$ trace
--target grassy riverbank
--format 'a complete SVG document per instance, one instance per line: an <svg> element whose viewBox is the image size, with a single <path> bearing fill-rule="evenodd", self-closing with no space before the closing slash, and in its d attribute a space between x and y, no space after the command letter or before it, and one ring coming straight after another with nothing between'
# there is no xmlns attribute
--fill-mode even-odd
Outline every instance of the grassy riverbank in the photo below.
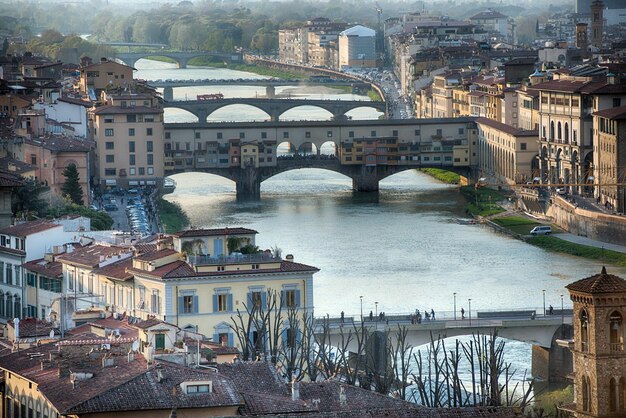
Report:
<svg viewBox="0 0 626 418"><path fill-rule="evenodd" d="M507 196L503 193L499 191L483 187L477 189L473 186L464 186L460 188L461 193L465 196L468 202L466 208L469 213L474 216L491 216L505 211L506 210L497 203L507 199Z"/></svg>
<svg viewBox="0 0 626 418"><path fill-rule="evenodd" d="M434 178L442 182L450 184L458 184L460 180L460 176L456 173L441 169L437 168L422 168L418 170L429 175Z"/></svg>
<svg viewBox="0 0 626 418"><path fill-rule="evenodd" d="M369 90L367 94L369 98L373 101L377 101L378 102L382 101L382 100L381 96L374 90L372 89L370 90Z"/></svg>
<svg viewBox="0 0 626 418"><path fill-rule="evenodd" d="M187 215L178 203L173 203L161 198L156 203L160 223L165 233L172 233L183 230L189 225L190 221Z"/></svg>
<svg viewBox="0 0 626 418"><path fill-rule="evenodd" d="M600 261L624 267L626 267L626 254L606 249L579 244L563 240L553 236L537 236L528 239L527 242L534 245L549 251L557 252Z"/></svg>

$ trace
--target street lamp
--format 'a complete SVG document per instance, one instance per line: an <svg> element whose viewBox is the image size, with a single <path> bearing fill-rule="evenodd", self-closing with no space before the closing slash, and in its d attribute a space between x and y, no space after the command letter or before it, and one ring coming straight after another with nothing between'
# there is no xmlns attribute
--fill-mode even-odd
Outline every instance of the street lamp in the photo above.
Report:
<svg viewBox="0 0 626 418"><path fill-rule="evenodd" d="M456 313L456 297L457 293L455 292L453 293L454 307L454 320L458 319L457 318Z"/></svg>
<svg viewBox="0 0 626 418"><path fill-rule="evenodd" d="M471 300L473 299L469 298L468 299L468 310L469 324L471 327Z"/></svg>
<svg viewBox="0 0 626 418"><path fill-rule="evenodd" d="M545 294L546 290L544 289L542 290L543 296L543 315L545 318L546 314L546 307Z"/></svg>
<svg viewBox="0 0 626 418"><path fill-rule="evenodd" d="M564 322L564 315L563 298L563 294L560 295L561 299L561 309L562 325Z"/></svg>
<svg viewBox="0 0 626 418"><path fill-rule="evenodd" d="M360 311L361 321L363 321L363 297L361 294L360 299Z"/></svg>
<svg viewBox="0 0 626 418"><path fill-rule="evenodd" d="M375 309L376 319L378 316L377 311L377 307L378 303L376 300L375 305Z"/></svg>

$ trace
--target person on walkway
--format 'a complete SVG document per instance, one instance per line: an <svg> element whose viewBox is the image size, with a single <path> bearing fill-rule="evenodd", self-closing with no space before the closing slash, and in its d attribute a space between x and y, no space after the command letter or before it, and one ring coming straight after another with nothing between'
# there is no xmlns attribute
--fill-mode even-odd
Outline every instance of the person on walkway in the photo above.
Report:
<svg viewBox="0 0 626 418"><path fill-rule="evenodd" d="M345 324L344 323L345 316L344 311L341 311L341 318L340 316L341 325Z"/></svg>
<svg viewBox="0 0 626 418"><path fill-rule="evenodd" d="M460 311L461 313L461 317L462 315L461 319L465 319L465 311L463 307L462 307Z"/></svg>
<svg viewBox="0 0 626 418"><path fill-rule="evenodd" d="M431 309L431 319L434 320L435 320L435 313L434 309Z"/></svg>
<svg viewBox="0 0 626 418"><path fill-rule="evenodd" d="M370 309L369 318L370 319L368 320L373 321L373 313Z"/></svg>
<svg viewBox="0 0 626 418"><path fill-rule="evenodd" d="M550 305L549 308L549 315L553 315L554 311L554 309L552 305Z"/></svg>

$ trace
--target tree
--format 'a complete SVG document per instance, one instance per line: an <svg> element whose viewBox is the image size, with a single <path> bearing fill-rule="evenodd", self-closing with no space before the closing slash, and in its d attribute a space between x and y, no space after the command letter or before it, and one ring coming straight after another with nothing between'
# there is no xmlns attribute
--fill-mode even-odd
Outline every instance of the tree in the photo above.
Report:
<svg viewBox="0 0 626 418"><path fill-rule="evenodd" d="M66 179L64 184L62 185L61 189L63 196L68 198L71 202L80 205L84 205L83 196L83 191L79 181L80 180L78 171L74 163L68 165L65 169L62 174Z"/></svg>
<svg viewBox="0 0 626 418"><path fill-rule="evenodd" d="M39 217L44 217L48 210L48 203L40 197L41 194L49 189L36 180L31 179L26 181L25 185L14 191L14 200L12 206L13 212L16 216L26 218L33 215Z"/></svg>

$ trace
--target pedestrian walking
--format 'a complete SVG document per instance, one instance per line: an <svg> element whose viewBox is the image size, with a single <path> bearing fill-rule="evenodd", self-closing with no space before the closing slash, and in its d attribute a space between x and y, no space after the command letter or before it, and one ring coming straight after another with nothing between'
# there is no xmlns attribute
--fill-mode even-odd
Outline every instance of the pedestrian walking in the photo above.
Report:
<svg viewBox="0 0 626 418"><path fill-rule="evenodd" d="M465 319L465 311L463 307L462 307L460 311L461 313L462 318L460 319Z"/></svg>
<svg viewBox="0 0 626 418"><path fill-rule="evenodd" d="M432 320L435 320L435 313L434 309L431 309L431 316Z"/></svg>
<svg viewBox="0 0 626 418"><path fill-rule="evenodd" d="M373 313L370 309L369 318L370 319L368 320L373 321Z"/></svg>
<svg viewBox="0 0 626 418"><path fill-rule="evenodd" d="M549 308L549 315L553 315L554 311L554 309L552 305L550 305Z"/></svg>
<svg viewBox="0 0 626 418"><path fill-rule="evenodd" d="M341 325L345 324L344 323L344 319L345 317L344 311L341 311L341 319L340 317Z"/></svg>

